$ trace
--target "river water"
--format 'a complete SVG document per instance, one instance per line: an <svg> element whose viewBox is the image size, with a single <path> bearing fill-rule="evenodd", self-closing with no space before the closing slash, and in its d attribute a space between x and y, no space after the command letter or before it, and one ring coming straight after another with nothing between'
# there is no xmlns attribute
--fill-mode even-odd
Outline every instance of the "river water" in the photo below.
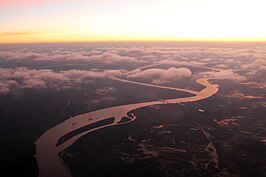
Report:
<svg viewBox="0 0 266 177"><path fill-rule="evenodd" d="M71 177L71 173L67 166L60 157L60 153L64 150L69 147L74 143L80 138L85 135L93 131L99 130L103 128L112 126L116 126L134 121L136 117L134 115L128 116L128 113L139 108L155 105L168 104L174 104L181 103L198 101L210 97L218 92L218 85L210 83L209 80L216 79L218 78L205 78L197 79L196 82L205 87L200 91L196 91L155 85L131 81L114 77L111 78L111 79L130 84L136 84L144 86L160 88L186 92L192 94L192 96L187 97L155 101L124 105L107 108L83 114L70 118L46 131L45 133L41 135L35 143L36 147L36 157L38 165L39 173L39 177ZM57 145L59 139L65 135L76 130L94 123L107 119L113 117L114 117L114 121L107 125L103 125L83 132L71 137L62 143ZM123 117L128 117L129 121L122 123L120 122Z"/></svg>

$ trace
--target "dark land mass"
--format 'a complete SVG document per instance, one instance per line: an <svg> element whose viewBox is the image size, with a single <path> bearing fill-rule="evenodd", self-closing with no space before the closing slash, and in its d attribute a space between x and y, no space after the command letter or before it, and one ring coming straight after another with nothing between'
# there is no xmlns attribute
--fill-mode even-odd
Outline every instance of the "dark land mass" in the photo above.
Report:
<svg viewBox="0 0 266 177"><path fill-rule="evenodd" d="M91 176L98 177L121 177L119 176L137 177L141 176L148 177L156 176L160 177L167 176L178 176L203 177L207 176L220 177L224 176L257 177L262 177L266 176L266 147L259 137L264 137L266 132L265 111L265 107L257 102L254 104L255 99L238 99L224 97L235 87L239 88L238 84L225 81L220 81L221 89L218 94L208 99L193 103L186 103L185 106L177 105L164 105L157 109L150 107L142 108L132 112L138 117L134 122L125 125L107 128L90 133L82 138L61 154L64 160L69 166L74 176L79 177ZM205 110L201 113L199 109Z"/></svg>
<svg viewBox="0 0 266 177"><path fill-rule="evenodd" d="M50 89L40 91L36 90L26 90L14 94L0 95L0 168L2 175L8 177L30 177L34 177L38 175L37 163L35 157L35 146L34 142L48 129L73 116L96 110L119 105L148 101L170 98L183 97L189 96L190 94L169 90L164 90L157 88L146 87L114 81L107 79L109 80L100 80L96 83L92 85L90 84L77 85L76 89L58 91ZM114 93L96 91L104 87L112 87L118 90ZM69 101L71 101L70 105L62 112L64 108ZM113 99L103 99L101 98L111 97ZM92 102L95 100L100 100L96 102ZM131 94L131 98L127 96Z"/></svg>

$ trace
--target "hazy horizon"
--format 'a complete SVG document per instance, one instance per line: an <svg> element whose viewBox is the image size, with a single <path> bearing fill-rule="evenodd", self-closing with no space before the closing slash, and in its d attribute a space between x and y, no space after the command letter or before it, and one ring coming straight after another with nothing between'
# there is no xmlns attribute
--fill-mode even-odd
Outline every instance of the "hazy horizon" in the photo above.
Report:
<svg viewBox="0 0 266 177"><path fill-rule="evenodd" d="M244 1L238 0L220 0L216 1L206 0L199 1L195 0L178 1L172 0L147 0L143 1L137 0L127 0L129 1L116 0L112 1L102 0L91 1L87 0L69 0L65 1L61 0L38 0L34 1L30 0L21 1L17 0L0 0L0 19L1 23L0 34L0 43L6 43L29 42L78 42L91 41L266 41L266 25L262 23L263 19L266 15L264 8L266 4L263 0Z"/></svg>

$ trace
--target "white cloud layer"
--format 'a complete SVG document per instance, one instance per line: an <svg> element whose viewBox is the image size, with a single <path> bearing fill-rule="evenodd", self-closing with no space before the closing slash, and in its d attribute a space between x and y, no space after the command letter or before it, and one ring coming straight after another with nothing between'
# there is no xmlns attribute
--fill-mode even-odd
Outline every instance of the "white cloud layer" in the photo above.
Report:
<svg viewBox="0 0 266 177"><path fill-rule="evenodd" d="M22 67L13 69L8 69L0 68L0 76L1 74L0 83L0 94L6 94L15 91L15 92L20 90L29 88L32 89L43 89L47 88L56 90L60 90L69 89L74 87L78 87L82 84L93 82L93 79L107 78L115 75L119 75L124 71L120 70L110 70L98 71L76 70L72 70L56 72L49 69L32 70Z"/></svg>
<svg viewBox="0 0 266 177"><path fill-rule="evenodd" d="M60 52L56 52L48 53L43 52L39 53L30 51L23 51L19 50L17 51L0 51L0 59L9 60L13 60L28 61L26 60L33 61L77 61L92 62L105 63L109 64L116 63L127 62L131 63L134 62L138 62L140 61L134 58L135 57L123 56L119 55L115 53L105 52L101 54L94 54L94 52L79 52L81 51L76 52L68 51L64 53Z"/></svg>
<svg viewBox="0 0 266 177"><path fill-rule="evenodd" d="M178 68L172 67L168 69L149 69L142 71L141 70L131 73L133 74L128 75L128 78L137 78L148 79L152 79L152 82L158 84L168 83L180 80L181 79L187 77L191 77L192 73L188 68Z"/></svg>
<svg viewBox="0 0 266 177"><path fill-rule="evenodd" d="M215 78L220 79L225 79L237 82L241 82L246 80L246 77L245 76L241 76L235 73L231 70L223 70L219 72L213 72L209 71L200 73L197 77Z"/></svg>

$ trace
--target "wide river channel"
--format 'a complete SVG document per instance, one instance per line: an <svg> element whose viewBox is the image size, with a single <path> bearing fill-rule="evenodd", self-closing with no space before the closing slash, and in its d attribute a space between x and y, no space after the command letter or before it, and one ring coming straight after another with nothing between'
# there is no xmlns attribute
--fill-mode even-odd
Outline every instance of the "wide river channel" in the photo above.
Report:
<svg viewBox="0 0 266 177"><path fill-rule="evenodd" d="M39 173L39 177L71 177L71 173L67 166L60 157L60 153L64 150L70 146L83 136L91 132L107 127L120 125L134 121L136 117L132 114L129 115L130 112L137 109L154 105L171 104L184 103L189 102L193 102L208 98L217 93L219 88L217 84L212 84L209 80L218 79L222 78L201 78L196 80L196 82L205 87L200 91L196 91L171 87L162 86L131 81L115 77L110 78L117 81L124 82L130 84L136 84L144 86L153 87L164 89L168 89L190 93L192 96L187 97L163 100L160 100L147 102L123 105L107 108L79 115L72 117L57 125L48 130L40 136L38 140L35 142L36 146L36 157L38 165ZM113 116L113 121L107 124L99 124L99 126L93 126L88 130L85 129L85 131L76 133L63 141L59 143L59 140L66 135L78 130L86 126L98 124L96 123L102 121L112 118ZM129 121L125 122L121 121L122 117L127 117ZM213 70L213 72L219 72L219 70Z"/></svg>

